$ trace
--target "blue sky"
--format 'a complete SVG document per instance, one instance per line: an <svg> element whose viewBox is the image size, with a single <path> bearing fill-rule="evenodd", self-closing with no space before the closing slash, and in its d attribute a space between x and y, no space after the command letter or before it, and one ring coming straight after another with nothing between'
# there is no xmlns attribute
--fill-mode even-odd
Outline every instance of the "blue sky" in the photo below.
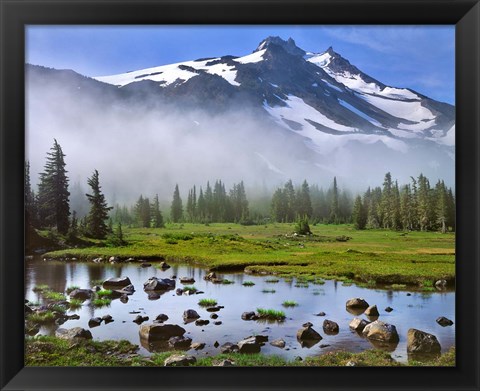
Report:
<svg viewBox="0 0 480 391"><path fill-rule="evenodd" d="M399 87L408 87L437 100L454 104L455 40L455 30L453 26L102 26L28 26L26 30L26 62L60 69L70 69L87 76L103 76L204 57L214 57L228 54L240 56L251 53L264 38L270 35L280 36L284 39L293 38L298 46L307 51L323 52L330 46L364 72L388 85Z"/></svg>

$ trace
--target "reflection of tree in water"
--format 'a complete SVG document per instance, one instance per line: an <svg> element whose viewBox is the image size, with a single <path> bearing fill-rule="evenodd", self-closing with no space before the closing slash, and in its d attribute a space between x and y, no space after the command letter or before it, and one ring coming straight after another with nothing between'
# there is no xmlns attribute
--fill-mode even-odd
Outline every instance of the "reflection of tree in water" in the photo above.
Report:
<svg viewBox="0 0 480 391"><path fill-rule="evenodd" d="M393 299L393 290L388 290L387 292L386 290L386 295L388 303L392 303Z"/></svg>
<svg viewBox="0 0 480 391"><path fill-rule="evenodd" d="M87 270L88 274L89 282L92 286L92 281L104 280L104 276L105 268L99 265L95 264L90 264L88 265L87 266Z"/></svg>

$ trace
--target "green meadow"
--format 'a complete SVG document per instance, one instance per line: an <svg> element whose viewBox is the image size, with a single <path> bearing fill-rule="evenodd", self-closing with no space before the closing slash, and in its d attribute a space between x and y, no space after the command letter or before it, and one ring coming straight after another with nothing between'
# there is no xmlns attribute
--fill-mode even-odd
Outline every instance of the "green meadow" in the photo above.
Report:
<svg viewBox="0 0 480 391"><path fill-rule="evenodd" d="M123 228L123 234L126 245L119 247L108 246L105 241L90 241L88 247L55 251L45 254L45 258L60 258L75 257L86 262L98 257L117 256L121 257L198 264L217 272L238 271L273 274L283 277L300 277L306 282L313 282L320 278L354 281L372 286L379 284L400 284L430 288L437 279L446 279L451 285L455 278L455 234L435 232L406 232L381 229L375 230L357 230L351 225L311 225L313 235L305 236L293 235L295 224L275 223L264 225L245 226L231 223L186 224L169 224L164 228Z"/></svg>

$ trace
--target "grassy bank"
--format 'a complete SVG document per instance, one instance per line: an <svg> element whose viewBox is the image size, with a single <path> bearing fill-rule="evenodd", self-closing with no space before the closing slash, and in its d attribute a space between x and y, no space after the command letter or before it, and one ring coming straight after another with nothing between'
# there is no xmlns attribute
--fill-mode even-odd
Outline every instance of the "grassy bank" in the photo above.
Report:
<svg viewBox="0 0 480 391"><path fill-rule="evenodd" d="M173 224L161 229L124 228L124 238L129 244L121 247L107 247L101 240L89 247L61 250L48 253L44 257L59 258L75 257L84 260L91 260L97 257L107 258L113 256L167 260L201 264L215 271L236 271L263 272L285 276L349 279L372 285L379 284L401 284L423 286L428 289L432 287L433 282L442 278L453 284L455 276L455 235L451 233L443 234L435 232L403 232L384 230L356 230L350 225L322 225L312 226L313 236L306 237L292 236L294 224L270 224L263 226L244 226L226 223L205 225L199 224Z"/></svg>
<svg viewBox="0 0 480 391"><path fill-rule="evenodd" d="M185 352L170 352L155 354L150 358L142 357L136 353L138 347L126 341L104 341L100 342L90 341L75 343L51 337L36 337L26 339L26 366L159 366L163 366L165 359L174 354L185 354ZM213 366L225 359L230 359L238 366L344 366L348 365L363 366L455 366L455 349L453 348L439 358L429 362L420 362L412 361L407 364L403 364L393 360L388 353L377 350L368 350L361 353L335 352L327 353L317 357L308 358L302 361L288 361L279 357L259 354L241 354L237 353L216 355L217 356L199 358L194 366Z"/></svg>

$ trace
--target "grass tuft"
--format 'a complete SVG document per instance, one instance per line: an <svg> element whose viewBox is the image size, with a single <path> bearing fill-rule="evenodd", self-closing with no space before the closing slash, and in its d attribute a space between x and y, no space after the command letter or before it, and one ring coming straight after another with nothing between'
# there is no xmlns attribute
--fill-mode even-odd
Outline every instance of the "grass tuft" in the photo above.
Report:
<svg viewBox="0 0 480 391"><path fill-rule="evenodd" d="M62 301L66 299L65 295L63 293L50 291L45 291L42 293L44 298L50 301Z"/></svg>
<svg viewBox="0 0 480 391"><path fill-rule="evenodd" d="M217 305L217 301L215 299L211 299L205 298L206 299L202 299L197 303L201 306L207 307L212 306L213 306Z"/></svg>
<svg viewBox="0 0 480 391"><path fill-rule="evenodd" d="M106 290L101 290L96 293L99 298L108 297L112 295L113 291L112 290L108 290L104 289Z"/></svg>
<svg viewBox="0 0 480 391"><path fill-rule="evenodd" d="M92 302L91 302L94 307L102 307L109 306L111 303L111 299L107 298L99 298L92 300Z"/></svg>
<svg viewBox="0 0 480 391"><path fill-rule="evenodd" d="M288 301L285 301L281 304L285 307L294 307L299 305L296 301L290 300L286 300Z"/></svg>
<svg viewBox="0 0 480 391"><path fill-rule="evenodd" d="M186 287L182 288L184 292L196 293L199 290L194 286L184 286Z"/></svg>
<svg viewBox="0 0 480 391"><path fill-rule="evenodd" d="M257 308L257 312L259 317L262 319L264 319L282 321L286 318L285 313L282 311L271 309L269 309Z"/></svg>
<svg viewBox="0 0 480 391"><path fill-rule="evenodd" d="M253 286L256 284L252 281L245 281L241 284L244 286L249 286L247 287Z"/></svg>
<svg viewBox="0 0 480 391"><path fill-rule="evenodd" d="M273 289L264 289L263 288L262 293L274 293L277 291Z"/></svg>
<svg viewBox="0 0 480 391"><path fill-rule="evenodd" d="M70 310L74 310L78 309L82 307L83 303L81 300L77 299L71 299L69 302L70 306Z"/></svg>
<svg viewBox="0 0 480 391"><path fill-rule="evenodd" d="M73 285L66 288L66 293L69 294L75 290L78 289L80 289L80 287L75 285Z"/></svg>

